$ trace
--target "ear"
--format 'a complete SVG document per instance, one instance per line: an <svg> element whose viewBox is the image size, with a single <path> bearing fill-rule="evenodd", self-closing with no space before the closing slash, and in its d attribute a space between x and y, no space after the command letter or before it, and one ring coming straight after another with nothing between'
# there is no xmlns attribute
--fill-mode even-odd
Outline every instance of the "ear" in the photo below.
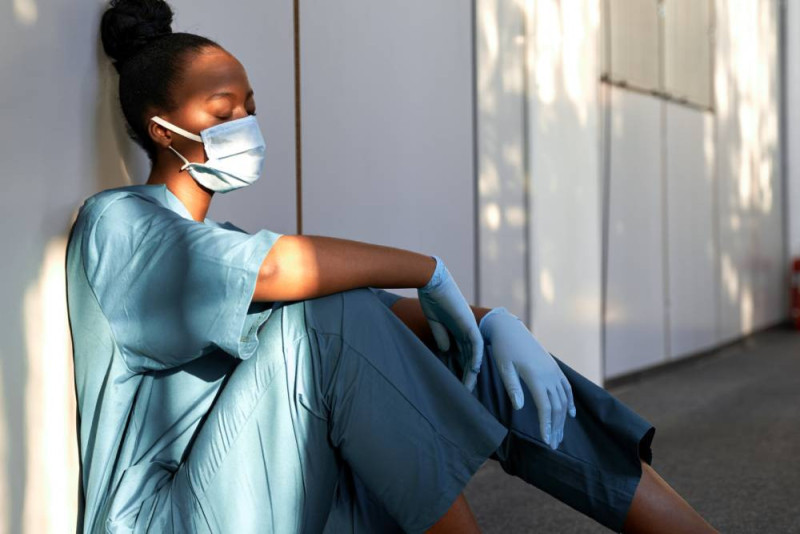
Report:
<svg viewBox="0 0 800 534"><path fill-rule="evenodd" d="M148 119L147 130L149 136L156 145L166 149L166 148L170 146L172 142L172 132L166 128L153 121Z"/></svg>

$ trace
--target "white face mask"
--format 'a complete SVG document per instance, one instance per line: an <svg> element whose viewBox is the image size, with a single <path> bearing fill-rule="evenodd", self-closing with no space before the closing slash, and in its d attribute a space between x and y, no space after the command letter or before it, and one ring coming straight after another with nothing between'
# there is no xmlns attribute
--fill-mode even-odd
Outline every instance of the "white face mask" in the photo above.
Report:
<svg viewBox="0 0 800 534"><path fill-rule="evenodd" d="M195 141L203 143L209 159L204 163L190 162L170 145L169 148L185 163L180 170L188 169L189 174L200 184L211 190L223 193L252 184L259 178L265 155L265 142L255 116L248 116L219 124L203 130L197 135L180 128L157 116L150 118L156 123L178 134Z"/></svg>

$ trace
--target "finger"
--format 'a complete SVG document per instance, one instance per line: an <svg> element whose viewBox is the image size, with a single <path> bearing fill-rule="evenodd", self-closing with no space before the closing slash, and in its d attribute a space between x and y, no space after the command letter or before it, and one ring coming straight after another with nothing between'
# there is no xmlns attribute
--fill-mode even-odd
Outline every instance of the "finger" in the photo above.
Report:
<svg viewBox="0 0 800 534"><path fill-rule="evenodd" d="M566 377L562 377L561 382L567 395L568 401L568 406L569 412L571 417L576 417L576 408L572 389L571 385Z"/></svg>
<svg viewBox="0 0 800 534"><path fill-rule="evenodd" d="M567 396L562 386L560 384L556 386L556 390L558 393L562 407L561 414L562 412L559 435L559 445L563 440L564 428L566 419L568 402Z"/></svg>
<svg viewBox="0 0 800 534"><path fill-rule="evenodd" d="M459 357L458 359L462 364L463 367L462 372L462 381L465 385L470 374L474 374L475 372L471 365L471 345L467 342L458 339L457 344L457 349L459 353Z"/></svg>
<svg viewBox="0 0 800 534"><path fill-rule="evenodd" d="M498 364L498 370L508 395L511 400L513 408L517 410L521 409L524 404L524 397L518 374L517 373L512 363L508 362Z"/></svg>
<svg viewBox="0 0 800 534"><path fill-rule="evenodd" d="M484 341L479 329L477 328L477 324L473 324L473 328L471 330L471 369L477 374L480 370L482 364L484 352Z"/></svg>
<svg viewBox="0 0 800 534"><path fill-rule="evenodd" d="M540 432L543 440L548 443L550 442L552 422L551 404L547 394L545 388L541 387L534 383L532 386L529 381L529 388L534 398L536 404L540 422Z"/></svg>
<svg viewBox="0 0 800 534"><path fill-rule="evenodd" d="M438 347L442 351L448 351L450 347L450 342L448 332L444 325L438 321L429 318L428 320L434 338Z"/></svg>
<svg viewBox="0 0 800 534"><path fill-rule="evenodd" d="M480 371L480 367L476 370L471 370L464 378L464 384L471 393L473 391L477 383L477 376ZM492 348L484 343L484 351L488 352ZM524 395L520 395L521 400ZM481 360L481 364L482 366L483 357Z"/></svg>
<svg viewBox="0 0 800 534"><path fill-rule="evenodd" d="M463 383L469 392L473 391L476 385L477 381L477 373L469 371L465 378L464 377Z"/></svg>
<svg viewBox="0 0 800 534"><path fill-rule="evenodd" d="M471 368L471 362L462 360L464 367L462 375L462 383L464 384L468 391L472 392L477 382L477 375L480 370ZM464 355L471 355L471 346L468 344L460 344L459 349L461 357L464 358Z"/></svg>
<svg viewBox="0 0 800 534"><path fill-rule="evenodd" d="M562 417L561 418L563 412L561 408L562 406L557 393L552 389L547 389L547 395L551 403L551 415L552 425L551 434L552 438L549 443L552 449L557 448L558 440L558 436L561 429Z"/></svg>

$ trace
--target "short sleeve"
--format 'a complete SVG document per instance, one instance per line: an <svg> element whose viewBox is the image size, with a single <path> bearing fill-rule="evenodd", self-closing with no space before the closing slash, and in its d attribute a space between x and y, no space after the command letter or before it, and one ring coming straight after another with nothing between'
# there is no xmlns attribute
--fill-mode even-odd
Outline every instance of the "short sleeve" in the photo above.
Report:
<svg viewBox="0 0 800 534"><path fill-rule="evenodd" d="M247 319L260 268L264 259L281 234L263 228L252 235L242 230L212 225L188 219L157 203L134 196L125 196L111 202L89 228L83 251L88 280L130 369L136 372L171 368L208 353L215 346L240 359L248 359L255 351L259 342Z"/></svg>
<svg viewBox="0 0 800 534"><path fill-rule="evenodd" d="M391 308L392 305L398 300L405 297L396 293L390 292L385 290L381 288L368 287L368 289L374 293L381 301L387 308Z"/></svg>

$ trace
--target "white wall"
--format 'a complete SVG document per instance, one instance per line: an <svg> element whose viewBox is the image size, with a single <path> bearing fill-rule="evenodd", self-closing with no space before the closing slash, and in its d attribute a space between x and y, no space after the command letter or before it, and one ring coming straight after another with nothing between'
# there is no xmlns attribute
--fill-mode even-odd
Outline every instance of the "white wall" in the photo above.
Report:
<svg viewBox="0 0 800 534"><path fill-rule="evenodd" d="M719 279L716 241L714 116L711 112L697 110L673 103L665 103L664 134L664 168L667 222L666 249L668 258L667 271L667 317L669 334L668 351L670 357L674 358L696 353L717 344Z"/></svg>
<svg viewBox="0 0 800 534"><path fill-rule="evenodd" d="M478 300L480 305L490 307L503 306L530 325L531 321L530 309L529 201L526 195L529 189L526 152L526 69L525 12L520 3L512 0L479 0L476 5L478 164L478 209L479 261Z"/></svg>
<svg viewBox="0 0 800 534"><path fill-rule="evenodd" d="M611 88L609 143L610 158L607 292L605 377L613 377L707 349L718 341L718 295L714 182L714 141L713 114L619 88Z"/></svg>
<svg viewBox="0 0 800 534"><path fill-rule="evenodd" d="M441 256L469 303L475 300L475 240L472 99L472 35L470 6L459 0L384 2L361 0L334 3L310 0L301 2L301 79L303 171L303 234L321 234L399 247ZM395 292L416 298L416 290L407 288Z"/></svg>
<svg viewBox="0 0 800 534"><path fill-rule="evenodd" d="M708 349L718 342L719 304L718 260L716 230L714 114L615 87L610 89L609 188L608 258L605 363L605 378L614 377Z"/></svg>
<svg viewBox="0 0 800 534"><path fill-rule="evenodd" d="M0 532L65 532L73 525L77 503L77 451L70 343L64 296L63 266L67 232L78 207L85 197L104 188L146 181L148 168L145 155L126 138L117 106L117 78L99 43L99 22L104 2L17 0L0 4L0 65L3 82L0 86L0 155L3 177L0 187L0 246L5 250L0 287L0 473ZM248 16L231 17L228 4L174 0L176 29L196 31L217 39L243 61L256 94L259 119L267 140L268 154L264 177L246 193L233 193L215 200L210 216L221 220L230 219L251 230L264 226L282 232L295 231L293 98L291 3L248 3Z"/></svg>
<svg viewBox="0 0 800 534"><path fill-rule="evenodd" d="M611 378L673 359L692 355L782 321L786 318L787 264L784 253L781 167L778 116L778 3L774 0L760 0L735 6L721 0L716 3L716 40L714 82L715 112L701 111L616 88L611 90L610 171L605 378Z"/></svg>
<svg viewBox="0 0 800 534"><path fill-rule="evenodd" d="M713 81L715 111L704 111L627 90L598 85L599 2L524 2L484 0L478 2L478 39L480 290L486 305L513 305L518 312L530 310L529 326L546 347L598 382L675 359L690 356L776 323L786 318L786 264L783 247L778 109L777 0L756 0L733 9L725 0L717 0ZM603 236L603 213L607 214L607 235ZM605 306L604 324L597 312ZM527 220L527 235L519 223Z"/></svg>
<svg viewBox="0 0 800 534"><path fill-rule="evenodd" d="M720 292L720 342L731 340L784 319L786 315L787 278L783 247L781 163L778 124L778 62L777 5L776 0L762 0L734 5L718 0L716 5L717 21L717 46L714 78L716 105L716 146Z"/></svg>
<svg viewBox="0 0 800 534"><path fill-rule="evenodd" d="M661 170L662 160L661 99L614 88L610 91L610 115L608 216L605 335L605 377L662 362L666 357L666 337L664 289L663 203Z"/></svg>
<svg viewBox="0 0 800 534"><path fill-rule="evenodd" d="M600 337L601 319L601 247L600 129L598 104L600 3L596 0L576 0L572 2L535 2L528 11L527 27L532 30L528 43L528 79L531 90L528 101L530 192L530 221L532 309L532 331L548 350L597 384L602 381Z"/></svg>
<svg viewBox="0 0 800 534"><path fill-rule="evenodd" d="M480 250L480 304L487 306L503 305L527 320L529 328L547 349L589 379L599 383L602 378L600 342L600 239L599 128L597 103L599 2L592 0L565 3L547 2L523 3L507 0L482 0L477 3L478 47L478 102Z"/></svg>

